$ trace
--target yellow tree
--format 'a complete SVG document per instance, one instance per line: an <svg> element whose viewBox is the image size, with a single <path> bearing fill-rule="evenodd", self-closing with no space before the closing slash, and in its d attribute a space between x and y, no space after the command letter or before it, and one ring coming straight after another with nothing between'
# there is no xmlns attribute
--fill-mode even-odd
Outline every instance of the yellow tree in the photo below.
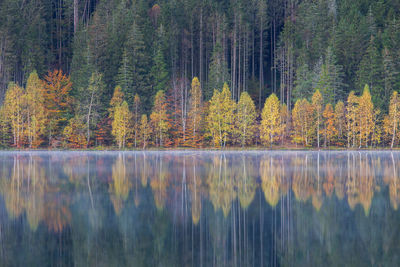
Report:
<svg viewBox="0 0 400 267"><path fill-rule="evenodd" d="M346 110L347 110L346 116L347 132L347 141L348 147L352 146L353 147L355 146L357 137L357 122L359 106L359 98L355 95L354 91L351 91L348 97Z"/></svg>
<svg viewBox="0 0 400 267"><path fill-rule="evenodd" d="M335 116L333 108L331 104L327 104L323 112L324 124L324 144L325 148L327 145L329 146L333 137L335 136L337 131L335 125Z"/></svg>
<svg viewBox="0 0 400 267"><path fill-rule="evenodd" d="M10 125L12 130L13 138L13 145L19 148L23 145L24 137L24 122L25 94L23 88L14 83L10 83L6 92L4 102L4 114Z"/></svg>
<svg viewBox="0 0 400 267"><path fill-rule="evenodd" d="M368 142L373 132L374 126L375 128L373 117L374 119L374 110L368 85L365 85L363 93L359 100L359 109L358 113L359 119L358 118L359 132L359 146L362 147L364 141L365 146L367 147L368 146Z"/></svg>
<svg viewBox="0 0 400 267"><path fill-rule="evenodd" d="M134 97L133 110L133 128L134 140L134 144L135 148L137 147L138 137L139 139L140 123L140 98L138 94L137 93Z"/></svg>
<svg viewBox="0 0 400 267"><path fill-rule="evenodd" d="M389 135L391 135L391 148L393 148L395 142L397 137L399 134L399 129L398 131L400 120L400 96L399 96L397 91L393 91L393 93L390 100L389 109L389 113L387 119L387 123L385 123L385 132Z"/></svg>
<svg viewBox="0 0 400 267"><path fill-rule="evenodd" d="M236 111L235 128L240 140L242 147L250 143L255 131L256 127L255 122L256 116L256 112L254 103L250 96L247 92L242 92L239 102L238 102Z"/></svg>
<svg viewBox="0 0 400 267"><path fill-rule="evenodd" d="M192 81L191 89L190 94L191 95L190 102L190 110L188 116L188 121L189 135L188 139L192 146L197 146L200 140L200 126L202 122L202 114L203 110L202 103L202 95L201 86L198 78L194 77Z"/></svg>
<svg viewBox="0 0 400 267"><path fill-rule="evenodd" d="M216 90L214 92L212 99L210 100L208 113L207 118L207 130L212 137L214 142L214 145L222 147L225 147L228 137L232 133L233 127L233 118L235 107L235 102L231 98L231 93L229 87L225 82L223 89L221 93Z"/></svg>
<svg viewBox="0 0 400 267"><path fill-rule="evenodd" d="M113 93L113 96L110 102L109 115L110 118L112 119L114 115L115 108L123 103L124 99L124 94L120 86L116 86Z"/></svg>
<svg viewBox="0 0 400 267"><path fill-rule="evenodd" d="M143 148L144 149L145 149L148 143L149 138L150 134L150 127L148 122L147 115L143 114L141 117L139 133L140 133L140 141Z"/></svg>
<svg viewBox="0 0 400 267"><path fill-rule="evenodd" d="M127 135L129 134L130 127L130 123L131 115L126 101L125 101L120 105L115 107L114 112L112 126L112 134L113 134L120 149L125 147Z"/></svg>
<svg viewBox="0 0 400 267"><path fill-rule="evenodd" d="M64 139L66 146L70 148L82 148L86 147L87 143L85 132L86 127L82 120L79 116L75 116L69 120L68 124L64 129L63 131Z"/></svg>
<svg viewBox="0 0 400 267"><path fill-rule="evenodd" d="M344 136L346 122L345 111L344 103L341 101L340 101L335 105L334 118L334 124L337 131L337 140L339 144L342 144L343 140L343 134Z"/></svg>
<svg viewBox="0 0 400 267"><path fill-rule="evenodd" d="M316 90L312 97L312 104L314 111L314 115L316 126L317 142L317 146L319 149L320 145L320 126L322 122L323 103L323 99L321 94L319 90Z"/></svg>
<svg viewBox="0 0 400 267"><path fill-rule="evenodd" d="M27 115L26 124L26 134L28 138L29 143L29 147L33 148L37 148L43 140L39 137L44 133L47 119L44 104L44 99L42 93L42 88L43 84L41 80L40 80L36 71L33 71L29 76L27 81L26 90L26 111Z"/></svg>
<svg viewBox="0 0 400 267"><path fill-rule="evenodd" d="M263 110L261 115L262 121L261 119L260 137L264 144L272 146L273 142L278 139L282 132L281 121L280 106L280 102L276 95L273 93L266 99Z"/></svg>
<svg viewBox="0 0 400 267"><path fill-rule="evenodd" d="M311 138L313 134L313 123L314 125L313 116L313 106L306 99L302 99L296 101L295 105L292 111L292 115L293 129L294 130L293 137L293 141L296 143L302 142L304 146L308 146Z"/></svg>
<svg viewBox="0 0 400 267"><path fill-rule="evenodd" d="M289 125L290 119L290 115L286 104L281 104L280 108L281 126L281 138L282 146L284 141L288 135Z"/></svg>
<svg viewBox="0 0 400 267"><path fill-rule="evenodd" d="M167 133L171 126L170 125L169 118L167 112L167 104L164 92L163 90L159 90L156 94L152 113L150 116L151 121L154 131L156 143L160 146L162 146Z"/></svg>

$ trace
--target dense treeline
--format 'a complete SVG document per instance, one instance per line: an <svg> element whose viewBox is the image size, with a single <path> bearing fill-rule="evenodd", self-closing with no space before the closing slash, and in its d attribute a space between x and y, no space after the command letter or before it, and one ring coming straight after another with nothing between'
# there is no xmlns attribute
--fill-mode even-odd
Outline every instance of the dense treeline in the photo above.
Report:
<svg viewBox="0 0 400 267"><path fill-rule="evenodd" d="M26 89L10 82L3 105L0 110L2 145L7 146L36 148L42 146L78 148L87 148L93 146L111 146L115 144L120 148L131 147L144 149L150 146L159 147L187 147L194 148L205 147L250 146L261 145L269 147L276 145L298 145L306 147L328 147L332 146L354 148L388 146L392 148L398 143L400 122L400 97L395 90L390 98L389 113L383 114L374 106L368 84L365 85L362 95L358 96L351 90L346 102L339 101L333 105L325 102L320 90L316 90L309 101L305 98L297 100L291 112L286 104L282 104L274 93L267 98L260 115L256 108L254 102L247 92L242 92L238 102L234 101L228 84L224 83L222 90L215 89L210 100L205 103L202 99L202 90L198 77L193 78L187 105L172 95L161 90L156 93L152 110L149 117L142 113L142 101L137 93L133 98L133 108L129 107L126 96L120 86L116 86L105 117L102 117L101 105L97 96L104 87L101 74L92 74L86 93L86 98L80 100L86 103L84 110L72 110L75 100L70 93L72 85L68 76L57 70L49 73L41 81L35 71L29 76Z"/></svg>
<svg viewBox="0 0 400 267"><path fill-rule="evenodd" d="M187 141L186 130L193 127L194 142L205 144L211 139L221 146L233 144L232 136L224 130L219 130L219 138L213 131L199 132L206 126L188 120L192 103L190 83L194 77L198 77L201 93L197 102L204 102L226 96L226 92L217 97L214 89L221 90L226 82L230 90L230 98L238 110L226 110L235 114L248 110L248 98L253 99L258 123L267 115L261 111L268 95L275 94L281 104L286 106L287 132L281 143L290 140L288 131L296 125L295 117L304 115L290 116L296 108L301 110L307 102L312 102L313 92L320 91L322 104L317 106L317 146L324 145L323 125L325 106L330 104L325 116L341 101L346 104L351 91L361 97L365 84L369 86L372 103L376 109L373 114L382 130L392 93L400 87L400 1L396 0L317 0L224 0L218 1L198 0L115 0L111 1L97 0L3 0L0 4L0 101L6 106L7 88L20 88L13 93L32 94L29 81L30 74L36 72L37 79L46 81L46 92L41 93L42 100L30 94L37 101L44 101L43 110L35 110L36 121L28 120L28 140L15 140L14 144L28 143L34 147L33 131L49 131L40 146L61 145L65 127L67 132L85 125L85 138L87 145L96 145L96 134L105 138L101 143L112 145L114 110L120 103L112 100L114 89L118 86L126 104L118 110L116 119L121 120L128 110L134 113L134 124L146 120L151 124L154 103L166 102L168 108L167 115L178 121L184 130L177 130L174 124L160 122L156 137L149 141L158 145L182 145ZM252 143L268 142L265 134L244 126L245 135L234 134L243 145L253 133ZM116 140L121 146L139 143L138 131L134 131L134 138ZM60 78L69 85L62 91L51 81ZM218 109L217 104L201 110L195 108L195 115ZM278 135L273 128L269 143L275 142ZM314 145L310 138L303 135L305 145ZM35 102L22 110L37 109ZM6 132L11 130L4 130L3 144L8 144ZM59 102L53 107L51 101L52 97ZM152 121L163 114L156 112ZM249 94L241 100L244 91ZM173 141L168 135L176 134ZM146 131L154 133L149 126ZM245 115L240 120L248 120Z"/></svg>

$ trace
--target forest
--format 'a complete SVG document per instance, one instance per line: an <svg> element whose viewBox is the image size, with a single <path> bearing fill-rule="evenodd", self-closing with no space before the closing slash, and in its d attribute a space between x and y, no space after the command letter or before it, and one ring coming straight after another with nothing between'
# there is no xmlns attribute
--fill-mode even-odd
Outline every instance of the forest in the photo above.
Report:
<svg viewBox="0 0 400 267"><path fill-rule="evenodd" d="M399 144L400 98L397 92L400 87L400 0L248 0L162 0L158 1L146 0L2 0L0 6L0 147L7 148L95 148L109 147L144 149L154 147L224 148L229 147L345 147L350 148L395 147Z"/></svg>

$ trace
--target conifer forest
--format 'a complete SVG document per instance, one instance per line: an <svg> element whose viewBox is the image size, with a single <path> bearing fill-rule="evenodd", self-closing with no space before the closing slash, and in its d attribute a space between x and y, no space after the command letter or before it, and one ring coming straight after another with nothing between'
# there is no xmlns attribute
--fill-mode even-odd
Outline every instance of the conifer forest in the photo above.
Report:
<svg viewBox="0 0 400 267"><path fill-rule="evenodd" d="M124 0L0 0L0 147L9 149L66 148L76 149L97 148L140 149L157 148L215 148L249 147L272 148L397 148L400 143L400 0Z"/></svg>

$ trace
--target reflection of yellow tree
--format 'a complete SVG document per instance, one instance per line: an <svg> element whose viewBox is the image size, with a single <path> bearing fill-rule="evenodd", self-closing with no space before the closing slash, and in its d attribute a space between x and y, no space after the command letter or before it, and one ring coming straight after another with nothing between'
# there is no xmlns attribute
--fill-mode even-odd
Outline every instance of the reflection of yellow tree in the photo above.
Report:
<svg viewBox="0 0 400 267"><path fill-rule="evenodd" d="M77 185L84 183L83 177L84 178L85 178L87 173L86 172L88 157L87 155L83 156L78 155L74 155L74 156L67 158L63 164L63 170L65 174L69 177L69 181L74 184Z"/></svg>
<svg viewBox="0 0 400 267"><path fill-rule="evenodd" d="M58 195L58 193L52 193L52 198L48 201L46 201L45 212L44 217L45 215L45 221L49 229L50 230L56 233L60 233L71 221L71 213L69 209L69 202L67 198L62 196Z"/></svg>
<svg viewBox="0 0 400 267"><path fill-rule="evenodd" d="M129 192L132 186L130 182L126 172L126 168L125 157L121 154L119 154L115 162L112 167L112 180L109 186L109 191L111 195L111 200L113 204L116 214L119 215L122 209L123 203L128 198Z"/></svg>
<svg viewBox="0 0 400 267"><path fill-rule="evenodd" d="M197 163L195 157L193 157L192 160L192 166L189 166L188 172L189 182L189 188L191 192L191 204L192 220L195 225L197 225L200 219L201 213L201 205L202 197L201 193L202 193L204 189L203 188L202 180L199 174L198 173Z"/></svg>
<svg viewBox="0 0 400 267"><path fill-rule="evenodd" d="M253 200L256 192L257 184L255 180L256 175L255 174L255 168L251 160L247 160L245 156L242 156L242 164L236 164L240 170L237 171L238 176L236 180L237 182L237 188L239 200L242 208L246 210Z"/></svg>
<svg viewBox="0 0 400 267"><path fill-rule="evenodd" d="M278 203L282 192L281 191L282 179L284 174L283 165L279 160L270 156L266 156L261 159L260 166L260 175L262 183L261 186L265 196L266 201L274 208Z"/></svg>
<svg viewBox="0 0 400 267"><path fill-rule="evenodd" d="M393 153L391 153L391 163L389 163L385 166L384 171L384 182L389 185L389 192L390 202L394 210L397 210L400 202L400 183L398 173L394 159Z"/></svg>
<svg viewBox="0 0 400 267"><path fill-rule="evenodd" d="M359 159L355 158L353 153L348 159L348 175L346 183L347 191L348 203L351 209L354 209L357 204L361 204L364 210L365 215L368 215L372 201L373 196L374 192L374 172L371 167L371 163L369 159L368 155L359 154Z"/></svg>
<svg viewBox="0 0 400 267"><path fill-rule="evenodd" d="M158 210L163 210L165 203L165 202L167 195L167 188L169 184L169 176L170 172L168 171L168 167L165 163L163 159L163 156L161 156L157 159L155 169L158 171L154 171L155 175L151 177L150 185L153 191L154 198L155 202L155 204Z"/></svg>
<svg viewBox="0 0 400 267"><path fill-rule="evenodd" d="M13 166L10 170L9 174L5 169L1 181L1 192L4 198L6 207L8 214L11 218L18 218L23 212L25 209L28 222L32 230L36 230L40 222L43 218L44 193L46 185L44 168L41 168L39 162L36 157L29 156L29 157L14 156Z"/></svg>
<svg viewBox="0 0 400 267"><path fill-rule="evenodd" d="M209 196L212 203L216 212L221 208L225 217L229 214L232 202L236 197L236 192L234 188L234 180L231 172L231 168L228 168L228 161L224 155L218 156L218 155L213 158L213 161L211 165L208 169L209 171L207 179L207 183L209 187Z"/></svg>
<svg viewBox="0 0 400 267"><path fill-rule="evenodd" d="M311 195L312 191L311 182L312 182L310 177L309 177L307 165L309 160L307 155L303 156L305 157L297 156L292 160L293 169L294 167L293 174L292 189L294 193L295 197L298 201L302 201L304 202L308 200Z"/></svg>

